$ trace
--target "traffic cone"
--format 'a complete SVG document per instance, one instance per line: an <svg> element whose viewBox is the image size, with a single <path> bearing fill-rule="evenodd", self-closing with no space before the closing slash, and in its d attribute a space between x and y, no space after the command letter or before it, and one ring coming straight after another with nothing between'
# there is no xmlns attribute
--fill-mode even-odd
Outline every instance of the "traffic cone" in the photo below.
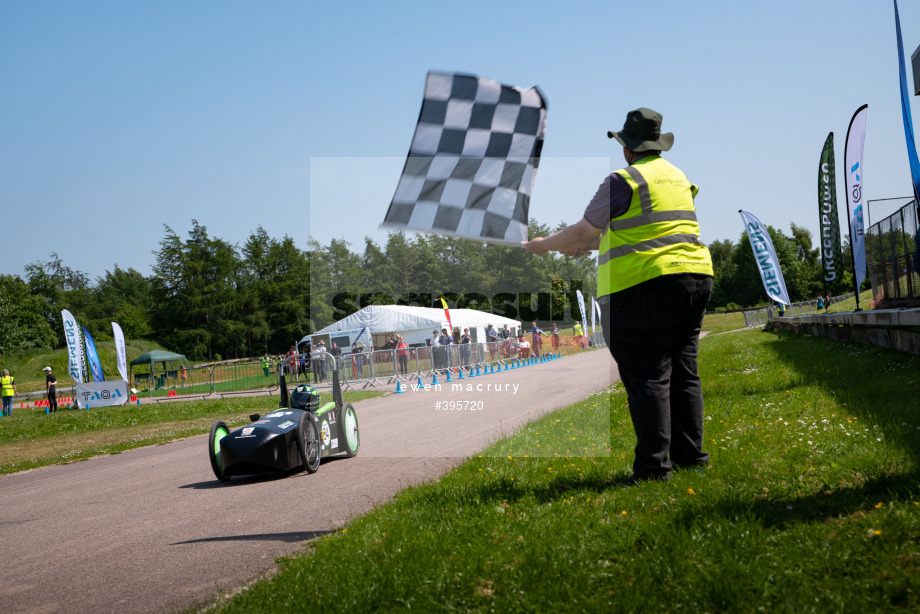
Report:
<svg viewBox="0 0 920 614"><path fill-rule="evenodd" d="M401 384L401 380L397 380L397 389L396 387L395 393L403 393L406 391L402 388Z"/></svg>
<svg viewBox="0 0 920 614"><path fill-rule="evenodd" d="M433 373L432 385L439 385L439 383L437 379L437 374L435 373L437 372Z"/></svg>
<svg viewBox="0 0 920 614"><path fill-rule="evenodd" d="M418 379L418 388L421 389L423 388L423 384L421 376L419 374Z"/></svg>
<svg viewBox="0 0 920 614"><path fill-rule="evenodd" d="M453 381L452 377L451 376L451 369L447 369L447 375L445 381L445 382L449 382Z"/></svg>
<svg viewBox="0 0 920 614"><path fill-rule="evenodd" d="M459 374L457 379L466 379L462 368L459 369ZM472 368L470 372L470 377L473 377Z"/></svg>

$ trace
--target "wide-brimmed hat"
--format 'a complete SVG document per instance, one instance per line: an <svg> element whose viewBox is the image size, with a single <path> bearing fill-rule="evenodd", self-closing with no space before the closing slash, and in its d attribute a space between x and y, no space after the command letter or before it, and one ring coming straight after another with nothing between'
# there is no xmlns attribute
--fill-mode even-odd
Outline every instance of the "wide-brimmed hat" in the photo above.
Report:
<svg viewBox="0 0 920 614"><path fill-rule="evenodd" d="M656 151L668 151L673 145L674 133L661 133L662 114L647 108L639 108L628 113L623 129L619 132L607 131L608 138L614 138L625 147L633 152Z"/></svg>

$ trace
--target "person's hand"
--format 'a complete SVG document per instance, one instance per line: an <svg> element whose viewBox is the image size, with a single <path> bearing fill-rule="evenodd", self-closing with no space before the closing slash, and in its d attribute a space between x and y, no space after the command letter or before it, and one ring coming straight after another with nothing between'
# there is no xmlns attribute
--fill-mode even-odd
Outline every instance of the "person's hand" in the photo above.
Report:
<svg viewBox="0 0 920 614"><path fill-rule="evenodd" d="M574 249L562 251L561 253L566 256L571 258L575 258L583 256L591 252L591 250L587 248L574 248Z"/></svg>
<svg viewBox="0 0 920 614"><path fill-rule="evenodd" d="M529 241L524 243L524 249L528 252L537 255L545 254L549 251L546 247L542 245L544 238L542 237L535 237Z"/></svg>

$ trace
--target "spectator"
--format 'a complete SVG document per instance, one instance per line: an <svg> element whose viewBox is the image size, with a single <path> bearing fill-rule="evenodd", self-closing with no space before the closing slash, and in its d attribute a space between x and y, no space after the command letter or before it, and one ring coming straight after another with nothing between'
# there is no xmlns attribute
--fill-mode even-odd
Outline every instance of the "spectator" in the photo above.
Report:
<svg viewBox="0 0 920 614"><path fill-rule="evenodd" d="M352 353L354 364L354 375L358 380L363 378L364 357L361 355L366 347L360 340L356 338L352 346Z"/></svg>
<svg viewBox="0 0 920 614"><path fill-rule="evenodd" d="M512 334L506 323L498 334L501 340L501 350L503 358L510 358L512 354L511 352L512 344L511 340L512 338Z"/></svg>
<svg viewBox="0 0 920 614"><path fill-rule="evenodd" d="M551 329L551 341L554 353L558 351L559 343L560 345L559 336L559 332L558 325L554 322Z"/></svg>
<svg viewBox="0 0 920 614"><path fill-rule="evenodd" d="M340 369L342 364L342 360L341 358L342 354L342 350L337 343L333 342L333 346L330 352L335 362L335 366L336 370Z"/></svg>
<svg viewBox="0 0 920 614"><path fill-rule="evenodd" d="M521 335L518 339L518 357L524 359L528 358L530 354L531 344L527 342L525 336Z"/></svg>
<svg viewBox="0 0 920 614"><path fill-rule="evenodd" d="M16 393L15 381L13 376L10 375L8 369L3 369L2 374L0 377L0 396L2 396L2 417L12 416L12 401L13 397Z"/></svg>
<svg viewBox="0 0 920 614"><path fill-rule="evenodd" d="M438 349L440 345L440 337L437 331L433 330L433 337L429 341L431 360L431 366L433 370L440 368L440 355Z"/></svg>
<svg viewBox="0 0 920 614"><path fill-rule="evenodd" d="M449 335L447 329L444 328L439 339L439 349L441 352L441 361L442 369L446 370L451 367L451 360L452 348L450 347L453 343L453 339L451 335Z"/></svg>
<svg viewBox="0 0 920 614"><path fill-rule="evenodd" d="M463 366L470 366L472 350L471 345L472 342L470 333L468 328L464 328L463 333L460 338L460 358Z"/></svg>
<svg viewBox="0 0 920 614"><path fill-rule="evenodd" d="M498 333L490 322L486 330L486 341L489 348L490 356L493 361L495 361L498 342Z"/></svg>
<svg viewBox="0 0 920 614"><path fill-rule="evenodd" d="M536 322L532 322L532 327L531 334L532 338L530 343L532 352L535 357L539 357L542 344L542 340L541 335L545 336L547 334L537 326Z"/></svg>
<svg viewBox="0 0 920 614"><path fill-rule="evenodd" d="M57 381L50 367L46 367L42 370L46 373L46 390L49 407L48 412L56 412L57 410L56 387Z"/></svg>
<svg viewBox="0 0 920 614"><path fill-rule="evenodd" d="M396 350L400 374L404 375L408 375L408 346L403 337L397 334L396 339L397 343L396 346Z"/></svg>
<svg viewBox="0 0 920 614"><path fill-rule="evenodd" d="M285 372L289 375L294 379L297 379L297 364L295 359L297 352L295 346L291 346L289 351L285 357Z"/></svg>
<svg viewBox="0 0 920 614"><path fill-rule="evenodd" d="M314 383L324 382L326 378L326 366L324 353L326 348L323 341L321 339L317 344L311 355Z"/></svg>

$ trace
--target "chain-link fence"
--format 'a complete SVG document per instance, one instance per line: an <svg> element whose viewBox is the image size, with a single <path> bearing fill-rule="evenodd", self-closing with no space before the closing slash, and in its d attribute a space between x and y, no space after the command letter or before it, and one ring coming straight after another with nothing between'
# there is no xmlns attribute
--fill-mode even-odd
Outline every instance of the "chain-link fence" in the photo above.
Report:
<svg viewBox="0 0 920 614"><path fill-rule="evenodd" d="M869 276L877 306L887 308L920 306L920 282L913 258L916 248L916 238L919 225L915 200L908 198L899 198L880 201L869 201L870 212L877 210L885 211L897 206L895 211L870 227L866 234L866 253Z"/></svg>

